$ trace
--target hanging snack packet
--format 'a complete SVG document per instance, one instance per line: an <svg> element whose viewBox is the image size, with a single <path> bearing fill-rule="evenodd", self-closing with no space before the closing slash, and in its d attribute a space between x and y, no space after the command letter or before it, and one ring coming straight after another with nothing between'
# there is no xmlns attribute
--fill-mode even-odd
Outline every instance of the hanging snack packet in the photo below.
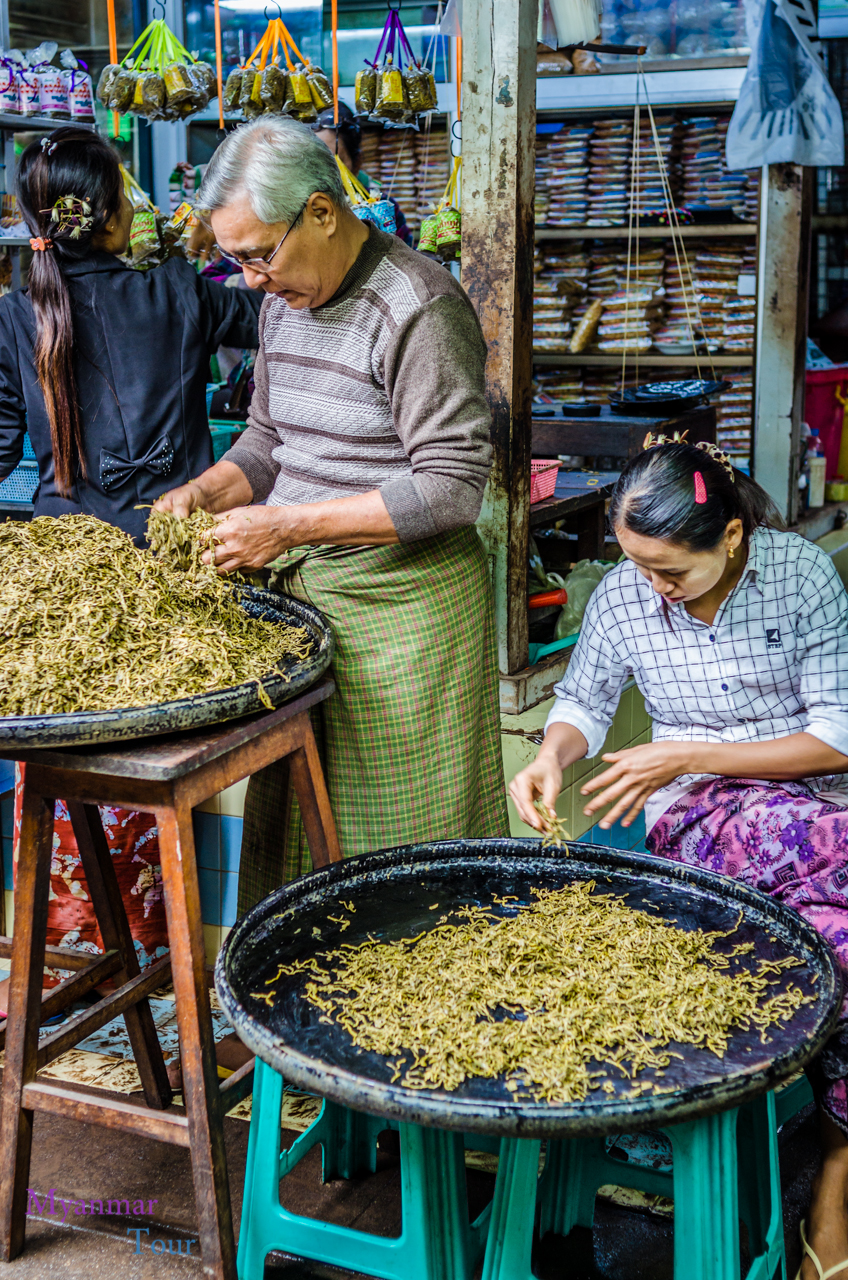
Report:
<svg viewBox="0 0 848 1280"><path fill-rule="evenodd" d="M429 88L426 78L426 74L415 63L410 63L404 71L403 76L409 107L416 112L424 112L431 109L429 105Z"/></svg>
<svg viewBox="0 0 848 1280"><path fill-rule="evenodd" d="M261 81L261 75L255 67L248 66L242 71L239 105L244 115L248 120L254 118L263 111L260 95Z"/></svg>
<svg viewBox="0 0 848 1280"><path fill-rule="evenodd" d="M311 93L313 103L319 112L325 108L333 106L333 93L327 77L321 67L312 65L308 68L306 74Z"/></svg>
<svg viewBox="0 0 848 1280"><path fill-rule="evenodd" d="M368 115L373 112L376 104L377 88L377 73L373 67L367 65L356 73L355 88L355 109L357 114Z"/></svg>
<svg viewBox="0 0 848 1280"><path fill-rule="evenodd" d="M160 242L155 213L151 210L136 207L133 217L130 233L130 254L135 263L145 258L150 254L159 250Z"/></svg>
<svg viewBox="0 0 848 1280"><path fill-rule="evenodd" d="M317 115L305 69L302 64L298 63L290 74L290 79L292 94L294 101L293 113L302 121L307 122L317 119Z"/></svg>
<svg viewBox="0 0 848 1280"><path fill-rule="evenodd" d="M7 55L0 49L0 111L9 114L19 114L18 93L16 75L16 60L15 55L22 60L22 56L18 50L11 50Z"/></svg>
<svg viewBox="0 0 848 1280"><path fill-rule="evenodd" d="M164 69L163 75L165 84L167 105L171 107L179 106L194 97L195 90L188 67L184 62L172 61Z"/></svg>
<svg viewBox="0 0 848 1280"><path fill-rule="evenodd" d="M108 99L104 104L108 109L123 113L127 111L133 100L137 78L135 72L127 68L121 67L111 81L109 87Z"/></svg>
<svg viewBox="0 0 848 1280"><path fill-rule="evenodd" d="M234 67L228 76L224 88L223 106L225 110L233 110L238 107L242 84L243 68L239 67Z"/></svg>
<svg viewBox="0 0 848 1280"><path fill-rule="evenodd" d="M61 68L45 62L38 70L40 114L52 119L63 120L70 120L70 108L67 82Z"/></svg>
<svg viewBox="0 0 848 1280"><path fill-rule="evenodd" d="M18 70L16 77L16 83L18 107L18 113L23 116L37 116L40 111L40 88L38 76L32 68L26 65L21 65Z"/></svg>
<svg viewBox="0 0 848 1280"><path fill-rule="evenodd" d="M191 112L204 109L208 104L214 92L218 93L214 74L208 64L202 61L185 64L192 84L192 95L180 105L181 112L185 107L189 107Z"/></svg>
<svg viewBox="0 0 848 1280"><path fill-rule="evenodd" d="M375 115L393 121L399 121L409 109L409 103L401 70L392 64L391 54L378 76L378 92L375 107Z"/></svg>
<svg viewBox="0 0 848 1280"><path fill-rule="evenodd" d="M103 106L107 107L111 99L111 91L113 83L115 79L121 70L120 66L116 64L107 64L103 69L100 75L96 92L96 96Z"/></svg>
<svg viewBox="0 0 848 1280"><path fill-rule="evenodd" d="M278 65L270 64L261 73L259 95L265 110L271 113L281 113L286 96L286 84L287 76Z"/></svg>
<svg viewBox="0 0 848 1280"><path fill-rule="evenodd" d="M69 114L72 121L79 123L93 123L95 119L91 76L83 69L70 49L65 49L60 56L60 61L68 95Z"/></svg>
<svg viewBox="0 0 848 1280"><path fill-rule="evenodd" d="M146 71L138 74L133 98L132 111L139 115L155 117L164 107L166 99L165 83L163 77L154 71Z"/></svg>

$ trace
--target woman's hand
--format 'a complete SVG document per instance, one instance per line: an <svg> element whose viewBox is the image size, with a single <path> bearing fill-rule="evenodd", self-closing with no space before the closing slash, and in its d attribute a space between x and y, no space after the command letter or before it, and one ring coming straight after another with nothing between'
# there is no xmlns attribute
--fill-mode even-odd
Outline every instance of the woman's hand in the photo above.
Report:
<svg viewBox="0 0 848 1280"><path fill-rule="evenodd" d="M534 807L534 801L540 797L552 812L562 786L563 771L554 753L543 749L535 761L514 777L509 786L509 793L515 804L521 819L536 830L543 831L542 818Z"/></svg>
<svg viewBox="0 0 848 1280"><path fill-rule="evenodd" d="M210 549L202 555L204 562L214 564L219 573L227 574L239 569L260 569L297 542L290 537L283 521L284 508L261 506L238 507L223 514L211 534Z"/></svg>
<svg viewBox="0 0 848 1280"><path fill-rule="evenodd" d="M642 809L648 796L683 774L698 771L693 766L693 743L679 741L662 741L604 754L601 759L611 763L612 767L596 778L588 781L580 790L583 795L599 792L584 809L585 815L591 815L611 802L616 801L612 809L604 816L599 825L606 830L619 818L623 827L629 826Z"/></svg>

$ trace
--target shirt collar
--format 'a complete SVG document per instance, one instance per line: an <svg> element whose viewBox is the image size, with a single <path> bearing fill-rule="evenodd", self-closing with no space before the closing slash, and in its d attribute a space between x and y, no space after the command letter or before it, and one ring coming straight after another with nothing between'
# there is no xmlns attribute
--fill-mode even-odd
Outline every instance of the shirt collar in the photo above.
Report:
<svg viewBox="0 0 848 1280"><path fill-rule="evenodd" d="M763 535L763 531L759 528L754 530L749 541L748 559L742 576L735 590L741 591L753 586L757 591L761 591L758 580L765 568L768 556L768 541ZM663 598L655 592L648 581L640 576L640 580L649 594L647 608L650 613L658 613L663 607ZM675 614L686 611L683 602L668 605L669 610Z"/></svg>

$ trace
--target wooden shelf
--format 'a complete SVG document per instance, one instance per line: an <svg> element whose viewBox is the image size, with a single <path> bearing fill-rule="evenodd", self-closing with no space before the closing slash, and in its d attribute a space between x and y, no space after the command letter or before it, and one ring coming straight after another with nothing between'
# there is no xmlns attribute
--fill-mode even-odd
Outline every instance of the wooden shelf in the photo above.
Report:
<svg viewBox="0 0 848 1280"><path fill-rule="evenodd" d="M560 228L547 228L537 225L535 229L535 240L614 239L628 239L628 227L599 227L586 225ZM755 236L757 232L757 223L747 223L733 224L710 224L682 226L674 232L686 237L716 237ZM639 227L638 233L639 238L672 238L672 233L668 227ZM636 228L632 230L635 238Z"/></svg>
<svg viewBox="0 0 848 1280"><path fill-rule="evenodd" d="M706 355L677 355L667 356L657 353L639 356L637 361L634 353L627 353L627 370L632 373L638 365L648 367L688 367L697 366L723 368L739 366L749 367L753 365L753 355L748 353L713 355L711 359ZM589 353L571 354L545 353L533 354L533 363L542 366L574 366L593 365L605 367L622 367L622 354L593 354Z"/></svg>
<svg viewBox="0 0 848 1280"><path fill-rule="evenodd" d="M587 492L577 492L566 497L551 497L530 505L529 512L529 523L531 530L557 521L591 508L597 507L599 500L605 500L611 493L614 486L610 483Z"/></svg>

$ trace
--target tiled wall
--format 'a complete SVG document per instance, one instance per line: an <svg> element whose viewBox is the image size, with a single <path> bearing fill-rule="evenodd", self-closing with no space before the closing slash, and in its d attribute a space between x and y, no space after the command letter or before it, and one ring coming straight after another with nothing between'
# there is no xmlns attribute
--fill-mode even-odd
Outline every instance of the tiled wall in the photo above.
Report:
<svg viewBox="0 0 848 1280"><path fill-rule="evenodd" d="M201 805L194 812L194 832L197 855L202 917L204 922L207 956L212 961L222 944L230 927L236 922L238 879L242 837L244 800L248 782L244 780Z"/></svg>
<svg viewBox="0 0 848 1280"><path fill-rule="evenodd" d="M602 773L609 765L598 757L579 761L565 773L562 791L556 806L558 815L564 820L567 836L622 849L644 849L644 817L625 829L617 822L609 831L603 831L582 813L589 797L580 796L580 788L588 778ZM520 716L501 716L503 757L505 778L508 783L516 773L534 759L538 751L546 718L554 700L550 699ZM651 735L651 722L645 710L642 695L632 682L624 691L604 748L607 752L650 741ZM519 819L512 800L508 800L512 835L530 835L530 829Z"/></svg>

